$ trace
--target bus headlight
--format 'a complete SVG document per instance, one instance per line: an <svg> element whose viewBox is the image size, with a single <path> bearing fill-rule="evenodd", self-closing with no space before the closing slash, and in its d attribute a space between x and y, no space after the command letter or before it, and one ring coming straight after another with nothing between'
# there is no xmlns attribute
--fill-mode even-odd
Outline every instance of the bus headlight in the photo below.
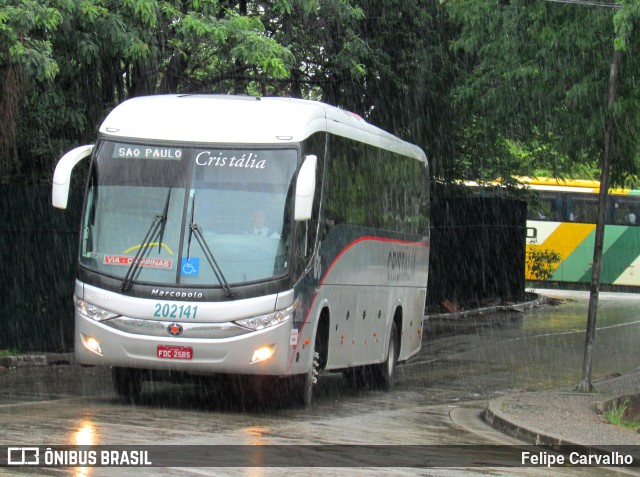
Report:
<svg viewBox="0 0 640 477"><path fill-rule="evenodd" d="M235 321L236 324L255 331L271 327L287 321L292 315L293 311L293 306L271 313L254 317L247 318Z"/></svg>
<svg viewBox="0 0 640 477"><path fill-rule="evenodd" d="M102 321L120 316L118 314L105 310L97 306L88 303L74 296L75 309L80 313L96 321Z"/></svg>

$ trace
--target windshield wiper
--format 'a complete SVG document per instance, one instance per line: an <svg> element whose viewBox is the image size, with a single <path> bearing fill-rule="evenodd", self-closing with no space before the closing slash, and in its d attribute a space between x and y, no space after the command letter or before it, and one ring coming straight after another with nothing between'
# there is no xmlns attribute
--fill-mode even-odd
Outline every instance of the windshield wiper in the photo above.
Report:
<svg viewBox="0 0 640 477"><path fill-rule="evenodd" d="M170 187L167 194L162 215L156 215L153 219L151 224L125 276L120 288L124 292L128 291L131 287L133 282L137 277L141 270L141 265L142 259L147 255L155 241L158 241L158 252L160 252L165 229L166 225L171 192L172 188Z"/></svg>
<svg viewBox="0 0 640 477"><path fill-rule="evenodd" d="M187 253L187 261L190 256L190 250L192 237L195 236L205 256L224 292L226 297L232 298L234 295L221 269L204 237L201 227L197 224L194 223L195 197L195 193L192 197L191 216L190 220Z"/></svg>

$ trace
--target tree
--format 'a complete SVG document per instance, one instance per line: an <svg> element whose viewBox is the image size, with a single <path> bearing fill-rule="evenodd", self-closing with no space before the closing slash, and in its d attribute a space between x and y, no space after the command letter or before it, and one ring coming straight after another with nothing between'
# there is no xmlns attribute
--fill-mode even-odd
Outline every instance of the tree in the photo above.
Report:
<svg viewBox="0 0 640 477"><path fill-rule="evenodd" d="M16 140L18 132L17 125L20 114L20 99L27 88L27 82L30 77L34 81L48 81L58 73L58 67L52 56L51 35L62 21L62 13L52 5L60 3L64 9L64 2L28 0L15 0L11 2L4 2L0 7L0 121L3 126L0 130L0 177L20 171L20 162Z"/></svg>
<svg viewBox="0 0 640 477"><path fill-rule="evenodd" d="M588 315L582 379L577 388L585 393L592 390L591 378L593 355L593 344L595 339L597 312L599 294L605 226L605 215L606 203L609 187L610 166L612 161L614 141L614 129L616 118L616 106L622 51L627 49L635 23L640 19L640 5L636 2L624 2L621 10L615 17L616 38L614 44L614 50L609 79L609 92L607 102L607 116L604 134L604 149L602 157L602 172L597 223L595 237L593 266Z"/></svg>
<svg viewBox="0 0 640 477"><path fill-rule="evenodd" d="M442 2L423 0L363 0L361 4L365 15L358 27L358 35L368 47L362 61L365 71L361 82L349 91L347 106L362 113L371 122L409 141L417 144L427 151L434 177L443 177L451 167L451 159L455 154L459 141L457 136L458 122L450 103L450 91L455 78L460 72L459 62L449 48L449 43L455 39L457 32L449 20L445 6Z"/></svg>
<svg viewBox="0 0 640 477"><path fill-rule="evenodd" d="M248 13L247 1L192 0L184 2L176 0L105 0L57 1L58 9L50 7L47 3L24 0L11 0L12 4L0 10L0 23L7 47L0 61L0 75L8 82L11 70L21 73L22 101L17 101L3 117L9 131L16 130L13 139L3 140L2 144L10 144L13 156L3 154L0 169L4 181L21 171L24 175L49 174L60 154L74 144L93 140L98 126L108 110L128 97L164 92L243 92L247 89L235 81L239 72L279 79L288 76L292 56L288 49L269 37L259 15ZM7 164L6 157L13 157L13 169Z"/></svg>
<svg viewBox="0 0 640 477"><path fill-rule="evenodd" d="M460 25L461 34L454 44L455 50L471 59L468 72L455 87L453 98L458 114L467 118L468 144L472 153L462 157L468 177L504 176L510 174L528 174L542 164L559 176L574 164L597 162L604 145L602 130L607 112L606 104L611 48L614 38L614 29L610 10L580 8L566 4L517 0L507 2L471 0L453 0L447 3L449 14ZM636 80L640 65L629 63L619 85L615 117L620 126L614 139L616 159L612 171L615 182L623 182L625 177L637 171L639 119L640 115ZM526 145L541 144L530 163L520 164L511 153L508 141ZM629 38L628 47L635 52L639 46L637 38Z"/></svg>

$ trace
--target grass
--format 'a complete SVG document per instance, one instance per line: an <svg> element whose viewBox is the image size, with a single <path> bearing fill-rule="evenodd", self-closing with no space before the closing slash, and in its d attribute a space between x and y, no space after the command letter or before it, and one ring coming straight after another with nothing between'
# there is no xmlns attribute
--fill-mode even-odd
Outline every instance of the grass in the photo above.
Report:
<svg viewBox="0 0 640 477"><path fill-rule="evenodd" d="M626 418L625 416L629 403L627 399L621 403L612 405L604 414L608 421L613 424L618 426L636 431L640 426L640 416L636 416L632 419Z"/></svg>
<svg viewBox="0 0 640 477"><path fill-rule="evenodd" d="M14 356L18 355L18 350L14 349L0 349L0 357Z"/></svg>

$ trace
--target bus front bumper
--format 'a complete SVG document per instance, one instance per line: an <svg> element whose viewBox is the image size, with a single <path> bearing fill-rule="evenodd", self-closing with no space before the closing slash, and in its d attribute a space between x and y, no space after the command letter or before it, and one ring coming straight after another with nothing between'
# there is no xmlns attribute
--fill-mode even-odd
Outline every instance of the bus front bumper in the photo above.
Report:
<svg viewBox="0 0 640 477"><path fill-rule="evenodd" d="M286 375L291 359L292 347L290 343L292 324L291 319L263 330L247 332L241 335L217 339L195 338L185 338L178 335L173 337L168 328L173 325L177 334L181 328L181 323L167 323L167 337L129 333L93 320L76 311L75 316L75 353L77 361L84 365L108 365L120 367L191 372L201 374L235 374Z"/></svg>

